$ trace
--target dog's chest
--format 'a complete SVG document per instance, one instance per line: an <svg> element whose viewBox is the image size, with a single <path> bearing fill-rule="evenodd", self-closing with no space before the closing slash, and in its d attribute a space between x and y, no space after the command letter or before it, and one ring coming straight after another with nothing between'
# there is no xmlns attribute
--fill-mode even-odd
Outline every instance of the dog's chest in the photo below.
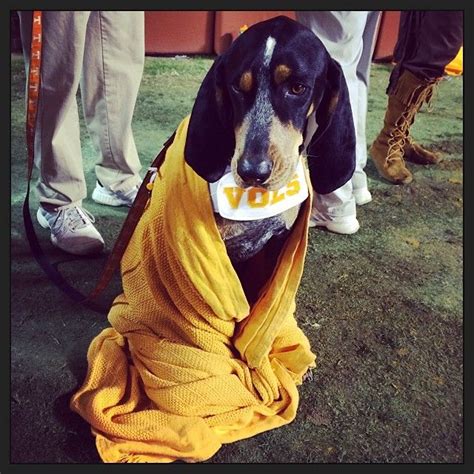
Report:
<svg viewBox="0 0 474 474"><path fill-rule="evenodd" d="M216 213L215 217L218 229L225 244L230 259L234 262L242 262L248 260L259 252L272 237L281 236L281 237L291 229L298 215L300 206L295 206L277 215L259 220L245 221L237 221L224 218Z"/></svg>

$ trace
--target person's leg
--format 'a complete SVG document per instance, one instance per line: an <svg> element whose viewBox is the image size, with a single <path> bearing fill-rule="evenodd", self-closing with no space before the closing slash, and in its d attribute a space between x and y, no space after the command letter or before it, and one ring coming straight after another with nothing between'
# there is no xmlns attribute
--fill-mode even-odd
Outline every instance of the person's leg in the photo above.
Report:
<svg viewBox="0 0 474 474"><path fill-rule="evenodd" d="M431 164L439 161L440 157L413 142L410 136L410 128L414 121L417 113L423 104L430 102L434 89L444 73L444 68L456 55L462 43L462 12L448 12L425 11L421 12L402 12L399 37L395 51L395 58L399 61L391 74L388 89L388 104L384 120L384 126L371 147L370 153L379 174L389 181L399 185L411 182L413 176L405 164L404 158L423 164Z"/></svg>
<svg viewBox="0 0 474 474"><path fill-rule="evenodd" d="M354 125L357 129L358 121L358 82L357 71L359 62L362 56L364 43L363 40L363 35L366 25L369 12L365 11L297 11L296 16L297 20L312 30L325 46L332 58L336 60L341 66L348 87L351 106L353 114Z"/></svg>
<svg viewBox="0 0 474 474"><path fill-rule="evenodd" d="M83 72L81 80L81 90L85 117L89 132L98 154L95 170L98 179L102 186L113 192L126 192L136 187L141 181L139 173L141 166L131 127L134 109L143 72L144 62L144 13L139 11L97 11L92 13L87 30ZM92 195L95 200L97 191Z"/></svg>
<svg viewBox="0 0 474 474"><path fill-rule="evenodd" d="M343 234L353 234L359 230L360 225L356 217L356 204L353 196L353 192L351 180L339 188L332 192L327 194L322 194L314 193L313 205L309 227L323 227L332 232Z"/></svg>
<svg viewBox="0 0 474 474"><path fill-rule="evenodd" d="M35 144L35 160L40 171L37 190L41 204L47 209L51 209L72 205L81 205L82 199L86 197L86 188L82 163L79 120L76 97L81 73L84 48L85 31L89 12L51 11L43 11L42 16L42 39L41 78ZM31 22L32 12L20 12L21 33L27 73L28 73L31 38Z"/></svg>
<svg viewBox="0 0 474 474"><path fill-rule="evenodd" d="M85 33L89 12L43 11L41 19L42 25L41 78L36 127L35 144L35 162L39 170L39 177L36 189L39 195L40 205L36 216L41 226L51 230L51 240L54 245L69 253L83 255L99 252L103 249L104 241L93 225L94 218L81 207L83 198L87 196L82 161L79 121L76 97L80 78L84 48ZM20 12L21 33L27 74L29 70L29 62L31 38L32 12Z"/></svg>
<svg viewBox="0 0 474 474"><path fill-rule="evenodd" d="M399 38L395 52L395 58L398 62L392 73L388 93L392 92L396 86L396 81L403 71L407 70L421 80L430 81L440 78L444 75L445 67L457 54L463 42L463 11L415 11L413 12L402 12L401 17ZM409 41L404 41L404 38L409 38Z"/></svg>
<svg viewBox="0 0 474 474"><path fill-rule="evenodd" d="M363 34L363 47L361 56L357 65L357 109L356 124L355 128L356 132L356 167L352 178L353 192L357 204L360 205L370 202L372 198L368 189L367 178L364 170L367 162L367 151L366 128L368 96L368 92L370 77L370 71L379 23L380 17L380 11L372 11L367 14L367 19Z"/></svg>
<svg viewBox="0 0 474 474"><path fill-rule="evenodd" d="M409 71L418 78L428 82L436 81L444 75L445 67L456 55L463 43L463 11L457 11L445 12L428 11L424 12L417 12L415 16L414 35L416 39L412 45L405 48L406 53L404 58L399 62L402 70ZM421 164L435 164L442 160L440 155L424 148L413 140L409 133L404 148L404 157L409 161ZM436 37L434 42L431 38Z"/></svg>
<svg viewBox="0 0 474 474"><path fill-rule="evenodd" d="M358 128L359 122L358 117L358 108L359 102L358 98L359 82L357 75L357 67L363 53L363 34L367 20L368 12L356 11L296 11L297 20L312 30L325 46L332 58L340 64L347 84L356 134L356 138L359 134ZM359 227L356 217L356 203L353 194L353 184L351 179L340 188L329 194L316 196L313 203L312 226L324 226L335 232L342 233L355 233ZM356 154L356 164L360 161Z"/></svg>

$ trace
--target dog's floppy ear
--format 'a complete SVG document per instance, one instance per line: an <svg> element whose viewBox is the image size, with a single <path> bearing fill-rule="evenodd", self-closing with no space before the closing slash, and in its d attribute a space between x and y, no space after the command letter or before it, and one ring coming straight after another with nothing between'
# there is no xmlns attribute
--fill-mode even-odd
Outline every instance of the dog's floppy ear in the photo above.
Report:
<svg viewBox="0 0 474 474"><path fill-rule="evenodd" d="M330 193L340 187L352 177L355 167L355 134L352 114L347 86L341 67L336 61L329 59L326 80L326 85L320 101L316 105L315 116L318 126L307 148L308 163L312 185L316 192L322 194Z"/></svg>
<svg viewBox="0 0 474 474"><path fill-rule="evenodd" d="M226 56L225 54L217 58L203 80L193 107L189 123L185 148L185 160L193 169L199 175L208 182L213 182L221 178L232 156L235 146L235 139L232 124L232 108L225 83L224 66Z"/></svg>

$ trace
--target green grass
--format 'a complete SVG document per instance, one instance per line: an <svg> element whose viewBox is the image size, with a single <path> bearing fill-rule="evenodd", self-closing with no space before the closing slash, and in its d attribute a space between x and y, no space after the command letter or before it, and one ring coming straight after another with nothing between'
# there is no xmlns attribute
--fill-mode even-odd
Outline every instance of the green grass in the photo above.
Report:
<svg viewBox="0 0 474 474"><path fill-rule="evenodd" d="M335 462L456 463L463 462L463 333L462 322L463 274L463 135L462 78L442 80L431 111L420 111L411 132L418 141L445 154L445 160L435 167L409 165L415 179L409 186L394 186L381 179L369 159L366 170L374 201L357 209L362 229L353 236L336 235L322 230L311 230L304 274L298 294L297 317L318 356L318 367L300 389L301 398L296 420L289 425L222 448L209 463L331 463ZM106 318L67 300L47 279L32 258L24 234L21 212L25 189L26 151L24 140L24 74L21 56L13 56L11 74L12 123L11 136L11 305L12 309L11 461L17 463L93 463L99 461L87 424L67 408L69 396L84 379L87 345L107 323ZM184 116L190 113L198 87L212 62L206 58L181 59L147 58L133 125L138 150L145 170ZM38 228L43 247L72 283L85 291L94 284L106 258L76 259L52 248L47 233ZM373 64L367 126L368 144L375 138L382 124L387 100L385 93L390 66ZM84 204L94 215L110 251L127 211L97 205L88 198ZM94 151L82 122L84 164L90 191L94 187ZM118 275L102 299L108 303L121 288ZM35 198L30 209L37 210Z"/></svg>

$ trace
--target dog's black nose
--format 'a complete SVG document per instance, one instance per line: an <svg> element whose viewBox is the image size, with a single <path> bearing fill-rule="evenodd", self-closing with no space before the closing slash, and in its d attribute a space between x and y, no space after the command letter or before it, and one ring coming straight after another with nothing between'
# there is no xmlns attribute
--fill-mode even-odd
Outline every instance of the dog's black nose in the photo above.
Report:
<svg viewBox="0 0 474 474"><path fill-rule="evenodd" d="M272 161L268 159L258 160L250 160L246 158L241 158L237 166L237 172L244 182L250 184L261 184L265 182L270 176L272 169L273 165Z"/></svg>

